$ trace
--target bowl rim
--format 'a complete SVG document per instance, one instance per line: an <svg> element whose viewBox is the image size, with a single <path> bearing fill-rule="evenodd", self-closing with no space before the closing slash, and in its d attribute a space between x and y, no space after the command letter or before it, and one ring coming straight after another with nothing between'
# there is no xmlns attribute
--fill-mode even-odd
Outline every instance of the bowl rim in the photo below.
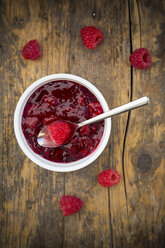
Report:
<svg viewBox="0 0 165 248"><path fill-rule="evenodd" d="M111 118L105 119L104 130L103 135L99 144L93 152L86 157L76 161L67 163L61 163L53 162L43 158L39 155L34 152L30 147L27 142L22 131L21 123L23 111L26 103L29 98L33 92L44 84L52 81L63 80L68 80L79 83L89 89L96 97L102 106L104 111L108 111L109 109L108 105L105 99L100 91L91 83L85 79L81 77L71 74L60 73L58 74L52 74L41 78L37 80L33 83L24 91L19 100L16 107L14 115L14 130L17 141L20 147L26 156L33 162L41 167L51 171L62 172L68 172L78 170L83 168L87 166L97 159L103 151L108 142L110 136L111 130Z"/></svg>

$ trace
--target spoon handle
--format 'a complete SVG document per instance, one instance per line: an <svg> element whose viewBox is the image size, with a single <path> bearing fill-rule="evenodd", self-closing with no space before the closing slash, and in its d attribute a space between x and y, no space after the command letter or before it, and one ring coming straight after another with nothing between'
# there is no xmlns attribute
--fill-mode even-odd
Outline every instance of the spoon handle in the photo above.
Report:
<svg viewBox="0 0 165 248"><path fill-rule="evenodd" d="M90 119L80 123L79 125L78 123L78 128L83 126L86 125L103 120L104 119L117 115L123 113L127 111L134 110L132 109L138 108L142 106L147 105L149 102L149 98L145 96L146 97L143 97L128 103L124 105L118 107L109 111L99 115Z"/></svg>

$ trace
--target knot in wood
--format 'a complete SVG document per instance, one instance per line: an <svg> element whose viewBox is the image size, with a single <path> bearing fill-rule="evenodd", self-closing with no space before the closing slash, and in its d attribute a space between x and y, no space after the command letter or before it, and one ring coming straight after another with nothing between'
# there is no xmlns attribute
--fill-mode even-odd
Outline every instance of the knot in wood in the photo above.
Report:
<svg viewBox="0 0 165 248"><path fill-rule="evenodd" d="M138 159L137 164L137 168L143 173L145 173L151 168L152 164L152 159L150 155L148 154L142 154Z"/></svg>

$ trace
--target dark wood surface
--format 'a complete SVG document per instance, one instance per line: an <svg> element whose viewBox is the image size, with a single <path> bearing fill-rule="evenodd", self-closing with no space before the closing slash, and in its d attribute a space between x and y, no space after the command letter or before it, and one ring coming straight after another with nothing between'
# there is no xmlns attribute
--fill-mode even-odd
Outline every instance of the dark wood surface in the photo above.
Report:
<svg viewBox="0 0 165 248"><path fill-rule="evenodd" d="M79 248L143 248L161 248L165 247L165 138L165 78L163 78L164 62L164 26L165 1L145 0L119 0L58 1L48 0L0 0L0 138L1 142L0 151L1 156L0 177L0 248L25 248L49 248L54 247ZM98 159L88 167L72 173L57 173L45 170L36 165L27 158L20 149L14 136L13 123L13 116L16 105L23 91L33 82L41 77L53 73L71 73L85 78L94 84L103 94L111 109L129 101L147 95L151 100L149 106L113 118L111 136L107 147ZM104 41L98 48L92 51L82 45L80 34L80 29L86 25L93 25L98 27L104 32ZM140 47L148 48L152 56L153 65L149 70L138 70L130 68L129 59L130 52ZM64 218L59 209L59 198L65 194L72 194L84 200L84 208L77 214ZM101 187L97 182L97 174L107 168L116 169L122 176L121 183L109 189ZM22 48L29 39L37 39L41 45L44 57L36 61L29 61L24 59L21 54Z"/></svg>

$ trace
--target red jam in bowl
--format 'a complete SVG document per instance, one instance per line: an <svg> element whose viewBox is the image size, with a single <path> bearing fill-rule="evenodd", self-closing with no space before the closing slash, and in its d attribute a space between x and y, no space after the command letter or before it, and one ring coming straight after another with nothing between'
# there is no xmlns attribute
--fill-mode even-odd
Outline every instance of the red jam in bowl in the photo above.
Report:
<svg viewBox="0 0 165 248"><path fill-rule="evenodd" d="M103 110L101 105L93 93L92 93L85 87L77 83L65 80L61 81L55 81L47 83L42 86L35 91L28 100L26 104L23 112L22 121L22 129L25 137L29 145L33 151L41 156L46 159L55 162L64 163L76 161L85 157L92 153L98 145L102 137L104 128L104 121L88 125L78 129L75 133L71 140L66 144L62 146L54 148L49 148L40 146L37 142L37 136L41 129L46 125L56 120L63 120L78 123L86 120L102 113Z"/></svg>

